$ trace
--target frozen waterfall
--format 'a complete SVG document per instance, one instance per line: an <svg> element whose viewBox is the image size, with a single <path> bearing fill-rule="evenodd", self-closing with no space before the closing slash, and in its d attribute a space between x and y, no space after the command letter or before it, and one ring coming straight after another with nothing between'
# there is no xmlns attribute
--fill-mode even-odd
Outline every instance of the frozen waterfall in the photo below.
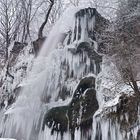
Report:
<svg viewBox="0 0 140 140"><path fill-rule="evenodd" d="M47 38L39 55L35 60L32 70L28 75L27 81L24 81L22 90L19 96L14 104L5 112L0 121L0 137L7 138L7 137L16 139L17 140L85 140L124 140L124 136L120 133L120 127L116 122L115 124L110 120L103 119L97 112L92 114L94 117L89 119L89 128L80 129L80 126L76 126L72 125L72 129L74 126L74 132L70 127L68 112L66 111L66 115L65 117L68 124L68 130L63 133L60 133L56 131L52 134L52 128L50 128L46 125L44 125L44 117L51 109L64 106L67 109L68 104L72 108L74 104L76 103L72 101L74 97L77 102L79 98L80 99L89 101L89 98L88 98L92 91L96 93L95 88L95 84L96 77L101 70L102 56L98 51L98 44L96 41L96 34L95 30L96 22L96 16L98 16L98 12L93 8L86 8L82 9L71 9L67 10L65 14L61 17L52 30ZM79 103L81 108L78 108L78 119L76 125L81 123L79 122L83 120L82 118L83 108L87 106L81 103ZM90 86L84 83L80 82L80 80L87 80L89 84L89 79L94 82ZM60 123L55 126L55 123L50 125L56 130L60 128L54 128L59 127ZM95 112L98 108L98 105L96 105ZM89 116L85 114L87 120ZM95 99L95 93L92 98ZM76 118L72 117L71 121ZM97 95L97 100L100 95ZM77 110L73 110L77 113ZM72 109L69 111L73 112ZM43 125L45 127L42 129ZM82 88L80 87L82 84ZM78 94L82 93L82 95Z"/></svg>

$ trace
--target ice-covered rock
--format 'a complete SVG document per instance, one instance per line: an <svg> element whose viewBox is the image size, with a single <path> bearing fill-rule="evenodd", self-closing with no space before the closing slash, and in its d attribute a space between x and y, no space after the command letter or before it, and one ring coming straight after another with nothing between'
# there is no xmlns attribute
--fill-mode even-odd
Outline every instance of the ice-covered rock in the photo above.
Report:
<svg viewBox="0 0 140 140"><path fill-rule="evenodd" d="M102 56L98 42L99 36L108 24L108 20L104 18L97 12L95 8L85 8L79 10L75 9L72 15L66 13L56 24L44 43L40 52L33 63L31 71L27 73L27 78L19 79L23 71L17 72L15 71L23 67L23 58L24 62L28 62L28 64L24 63L27 68L30 68L31 64L32 58L27 50L20 53L15 65L16 67L11 71L14 76L13 84L11 88L18 96L18 97L8 110L1 110L0 115L1 119L0 124L0 137L11 137L20 140L45 140L49 138L51 140L116 140L130 140L130 138L134 140L139 137L139 123L135 128L135 122L139 116L139 106L138 108L139 100L135 102L137 97L130 97L127 93L132 91L126 89L123 84L117 88L118 92L116 94L116 81L113 76L119 75L113 63L110 62ZM8 107L8 100L5 98L4 106ZM133 114L133 118L131 118L131 111ZM121 92L126 92L126 96ZM138 116L135 119L134 116Z"/></svg>

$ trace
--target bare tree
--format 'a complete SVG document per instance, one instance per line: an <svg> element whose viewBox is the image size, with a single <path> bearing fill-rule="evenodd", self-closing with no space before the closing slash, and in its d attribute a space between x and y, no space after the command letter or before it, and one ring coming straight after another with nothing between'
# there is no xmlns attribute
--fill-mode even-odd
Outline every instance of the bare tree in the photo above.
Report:
<svg viewBox="0 0 140 140"><path fill-rule="evenodd" d="M33 0L21 0L22 8L21 6L22 10L22 24L23 22L22 27L22 36L21 34L22 37L21 42L23 42L27 41L27 38L30 37L30 26L32 15Z"/></svg>
<svg viewBox="0 0 140 140"><path fill-rule="evenodd" d="M4 45L5 51L5 60L9 59L8 58L8 48L12 39L15 39L17 35L17 34L16 30L17 31L19 27L20 21L19 22L21 12L20 12L18 8L15 7L18 7L19 3L19 1L17 0L14 1L10 0L1 0L0 3L0 8L1 6L0 11L1 16L0 19L0 37L1 37L3 41L2 45Z"/></svg>
<svg viewBox="0 0 140 140"><path fill-rule="evenodd" d="M140 94L140 92L137 81L140 80L139 72L140 66L140 47L139 49L140 43L139 44L140 37L138 28L139 29L140 29L139 18L140 18L138 14L136 13L132 13L137 11L138 1L136 0L129 0L124 2L124 1L120 3L120 8L118 12L118 16L115 24L114 31L114 37L112 41L113 41L111 49L112 52L111 52L114 56L115 61L118 68L125 83L129 85L133 89L136 94ZM134 7L130 5L130 3L135 5L135 6ZM127 11L125 10L124 9L127 9ZM137 3L137 6L135 4Z"/></svg>
<svg viewBox="0 0 140 140"><path fill-rule="evenodd" d="M47 23L52 9L54 4L54 0L50 0L50 4L47 12L45 18L44 22L42 23L39 29L38 35L38 39L41 38L43 38L43 31L45 27L45 26Z"/></svg>

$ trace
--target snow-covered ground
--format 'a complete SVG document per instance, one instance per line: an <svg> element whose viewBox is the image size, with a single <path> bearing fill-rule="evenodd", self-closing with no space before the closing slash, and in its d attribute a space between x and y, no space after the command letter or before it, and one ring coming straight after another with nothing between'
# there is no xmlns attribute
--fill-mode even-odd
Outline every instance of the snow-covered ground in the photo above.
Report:
<svg viewBox="0 0 140 140"><path fill-rule="evenodd" d="M15 140L17 139L5 138L0 138L0 140Z"/></svg>

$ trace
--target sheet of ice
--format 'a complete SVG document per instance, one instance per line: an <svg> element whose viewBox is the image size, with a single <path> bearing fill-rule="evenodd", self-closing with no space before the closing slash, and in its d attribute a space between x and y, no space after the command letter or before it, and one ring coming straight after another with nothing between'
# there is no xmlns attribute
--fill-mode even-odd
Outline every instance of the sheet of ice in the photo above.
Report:
<svg viewBox="0 0 140 140"><path fill-rule="evenodd" d="M0 140L15 140L17 139L5 138L0 138Z"/></svg>
<svg viewBox="0 0 140 140"><path fill-rule="evenodd" d="M100 139L105 140L124 140L124 133L121 133L119 124L115 123L113 124L111 120L107 120L104 118L100 118L97 116L107 108L110 108L110 110L116 111L116 105L120 96L119 92L127 89L125 87L117 88L117 94L116 91L116 87L113 86L117 84L114 78L115 68L113 64L114 63L110 63L104 59L102 67L102 72L97 77L96 65L93 61L94 69L91 73L91 63L90 59L86 53L77 55L73 54L70 50L75 49L77 44L84 41L88 42L92 40L88 38L86 23L86 16L82 18L81 22L74 18L74 14L80 9L74 8L70 8L64 14L56 24L52 30L50 34L46 40L42 49L39 55L35 61L31 72L28 73L28 78L20 85L24 86L24 87L15 103L14 103L10 109L6 111L0 122L0 132L3 137L13 137L19 140L45 140L49 138L51 140L61 140L62 136L58 133L54 133L54 135L51 135L51 130L47 126L43 132L42 130L42 126L44 114L51 108L66 105L71 101L75 89L79 82L79 80L86 76L92 76L97 78L96 83L97 97L100 107L100 108L95 114L93 118L93 131L87 132L87 135L92 136L92 140L96 140ZM69 30L73 31L73 34L71 40L71 44L69 45L62 44ZM71 93L65 98L64 102L60 95L63 85ZM82 28L80 41L78 35L78 29L76 32L76 39L74 39L74 29L75 27L79 26L79 23ZM85 137L81 138L81 133L80 129L75 131L75 140L87 140ZM93 31L95 23L95 17L93 17L89 23L88 27ZM63 140L71 140L71 134L68 132L63 135ZM105 98L108 93L112 93L112 98L106 101L105 102ZM138 128L137 126L132 132L135 138L137 136ZM21 82L18 75L15 84ZM95 46L94 47L96 54L98 45L94 42ZM17 69L21 66L22 60L17 65ZM109 67L105 67L108 63ZM130 137L129 133L126 134Z"/></svg>
<svg viewBox="0 0 140 140"><path fill-rule="evenodd" d="M39 55L35 60L32 69L32 71L28 73L28 77L21 85L25 87L21 91L19 96L16 101L9 110L5 111L5 116L2 117L0 124L0 131L3 137L13 137L17 139L32 140L45 140L50 135L46 136L50 131L46 127L46 131L42 132L42 126L44 114L48 111L47 110L60 105L67 105L72 97L74 91L79 81L82 77L87 75L91 72L90 61L91 61L87 54L88 53L84 53L75 55L69 50L69 46L63 46L62 43L68 31L73 29L76 26L73 23L75 17L74 15L77 9L69 9L56 24L52 30L50 34L46 40L42 49ZM68 94L66 98L63 102L60 93L61 93L64 86L69 92L69 96ZM75 43L71 41L71 46L76 49ZM22 61L18 61L17 67L20 67ZM96 76L96 70L92 71L92 75ZM82 26L84 34L85 27L84 23ZM15 83L20 83L17 75L17 79ZM83 42L88 37L84 35ZM76 134L76 137L79 137L79 130ZM55 139L55 135L49 138ZM65 136L67 140L67 133ZM85 18L82 20L86 20Z"/></svg>

